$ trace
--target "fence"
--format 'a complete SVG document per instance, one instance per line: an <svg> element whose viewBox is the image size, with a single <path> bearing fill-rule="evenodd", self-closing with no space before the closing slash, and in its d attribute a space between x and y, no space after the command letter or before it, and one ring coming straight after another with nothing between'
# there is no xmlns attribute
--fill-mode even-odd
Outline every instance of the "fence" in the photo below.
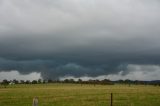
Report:
<svg viewBox="0 0 160 106"><path fill-rule="evenodd" d="M64 96L64 95L55 96L51 95L45 96L38 96L39 105L37 106L160 106L160 96L159 94L147 93L148 94L140 93L105 93L101 94L95 93L93 94L86 94L68 95ZM0 97L0 106L32 106L32 103L33 97L24 97L26 96L19 98L11 97L5 98L5 101L4 98Z"/></svg>

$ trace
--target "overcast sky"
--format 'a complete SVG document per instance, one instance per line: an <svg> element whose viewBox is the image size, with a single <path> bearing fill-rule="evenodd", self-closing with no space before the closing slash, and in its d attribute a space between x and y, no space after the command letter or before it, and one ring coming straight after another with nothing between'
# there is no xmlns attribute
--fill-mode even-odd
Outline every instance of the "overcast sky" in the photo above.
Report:
<svg viewBox="0 0 160 106"><path fill-rule="evenodd" d="M16 75L26 75L28 74L34 76L33 72L38 73L34 75L45 79L48 78L56 79L71 76L75 78L84 77L100 78L100 76L106 76L114 80L114 75L117 75L119 79L129 78L143 80L151 80L155 79L160 80L160 76L156 76L160 73L160 0L0 0L0 76L6 72L16 72ZM9 74L5 74L6 78L10 77ZM0 80L2 80L1 76Z"/></svg>

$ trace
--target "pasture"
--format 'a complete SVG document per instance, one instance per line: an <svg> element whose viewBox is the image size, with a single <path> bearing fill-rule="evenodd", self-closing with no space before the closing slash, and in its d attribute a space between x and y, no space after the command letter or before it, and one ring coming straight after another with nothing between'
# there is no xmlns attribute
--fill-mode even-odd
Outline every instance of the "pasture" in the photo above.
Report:
<svg viewBox="0 0 160 106"><path fill-rule="evenodd" d="M160 106L160 86L142 85L130 85L132 86L124 85L98 85L94 86L94 85L85 84L81 86L80 84L62 84L58 83L60 84L26 84L10 85L5 88L2 86L0 86L0 106L32 106L32 100L34 97L38 97L39 102L39 106L110 106L110 98L112 92L113 94L113 106Z"/></svg>

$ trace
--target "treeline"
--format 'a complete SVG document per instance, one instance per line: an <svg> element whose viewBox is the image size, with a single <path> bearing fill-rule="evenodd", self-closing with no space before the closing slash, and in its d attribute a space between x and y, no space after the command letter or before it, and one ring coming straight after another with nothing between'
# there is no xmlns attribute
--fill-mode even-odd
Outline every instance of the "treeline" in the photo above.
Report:
<svg viewBox="0 0 160 106"><path fill-rule="evenodd" d="M122 84L135 85L151 85L160 86L160 80L144 81L137 80L133 80L125 79L127 80L123 80L111 81L114 83Z"/></svg>
<svg viewBox="0 0 160 106"><path fill-rule="evenodd" d="M111 85L115 84L111 81L107 79L101 80L92 80L84 81L80 79L77 81L76 81L73 79L58 80L54 80L50 79L46 80L38 79L40 80L31 80L33 81L28 80L24 81L26 80L19 80L13 79L15 80L5 80L7 79L3 80L4 81L0 82L0 84L4 85L7 84L5 85L9 84L7 85L11 84L9 85L16 84L39 84L54 83L67 83L82 84L106 84Z"/></svg>
<svg viewBox="0 0 160 106"><path fill-rule="evenodd" d="M136 85L151 85L160 86L160 80L148 81L131 80L127 79L128 80L122 80L112 81L108 79L100 80L92 80L84 81L81 79L79 79L76 81L73 79L57 80L47 79L49 80L44 80L40 79L36 80L31 80L33 81L28 80L24 81L26 80L15 80L17 79L11 80L6 80L6 79L2 81L1 80L0 84L5 86L9 85L18 84L39 84L54 83L66 83L81 84L90 84L97 85L95 84L108 85L121 84Z"/></svg>

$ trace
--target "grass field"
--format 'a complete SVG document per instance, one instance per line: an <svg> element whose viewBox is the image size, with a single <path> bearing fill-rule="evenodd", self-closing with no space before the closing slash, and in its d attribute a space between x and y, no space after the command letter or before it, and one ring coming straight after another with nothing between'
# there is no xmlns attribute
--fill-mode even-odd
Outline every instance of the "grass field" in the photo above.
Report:
<svg viewBox="0 0 160 106"><path fill-rule="evenodd" d="M110 106L110 93L113 93L113 106L160 106L160 87L158 86L154 86L146 85L148 86L140 85L130 85L132 86L124 85L95 85L97 86L89 85L82 85L82 86L78 84L38 84L34 85L11 85L6 87L8 88L3 88L3 86L0 86L0 106L32 106L32 101L33 97L37 96L39 100L39 106Z"/></svg>

